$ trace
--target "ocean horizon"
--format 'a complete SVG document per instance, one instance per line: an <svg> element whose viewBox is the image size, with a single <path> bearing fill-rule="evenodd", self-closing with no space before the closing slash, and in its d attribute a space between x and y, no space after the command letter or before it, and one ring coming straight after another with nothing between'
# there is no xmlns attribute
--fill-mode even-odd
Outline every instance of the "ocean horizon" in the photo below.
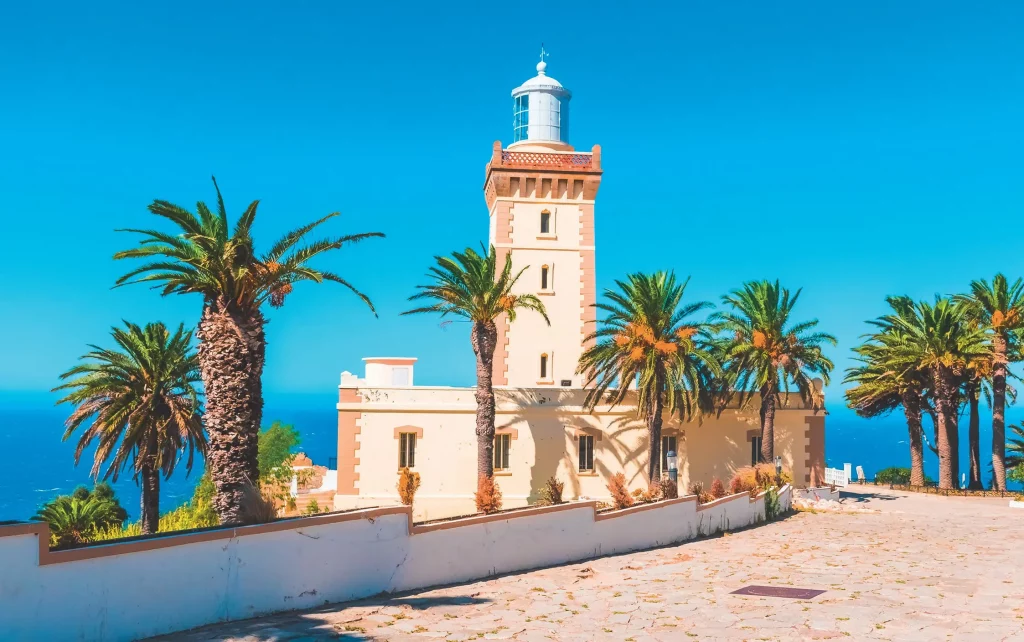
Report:
<svg viewBox="0 0 1024 642"><path fill-rule="evenodd" d="M79 485L91 486L92 450L87 450L77 468L74 464L75 437L66 442L61 441L68 408L53 406L54 397L45 393L0 393L0 437L7 446L3 474L0 478L0 520L28 520L40 506L57 495L70 493ZM833 401L827 405L826 436L826 467L841 467L845 463L862 466L869 479L879 470L891 466L909 466L910 459L906 427L900 412L882 418L862 419L836 401L833 392ZM337 424L336 399L333 393L320 395L268 395L264 413L264 426L276 421L294 425L301 434L300 451L305 452L316 464L324 465L337 454ZM171 510L189 499L204 468L200 459L188 476L183 466L179 467L169 480L161 480L161 512ZM132 520L138 519L140 492L129 468L112 485ZM990 479L991 416L983 404L980 427L982 478L987 487ZM962 416L960 424L961 454L960 472L969 472L966 416ZM925 472L934 480L938 474L938 457L925 446ZM1007 407L1007 426L1024 418L1021 407ZM926 420L925 432L929 441L934 434L930 421Z"/></svg>

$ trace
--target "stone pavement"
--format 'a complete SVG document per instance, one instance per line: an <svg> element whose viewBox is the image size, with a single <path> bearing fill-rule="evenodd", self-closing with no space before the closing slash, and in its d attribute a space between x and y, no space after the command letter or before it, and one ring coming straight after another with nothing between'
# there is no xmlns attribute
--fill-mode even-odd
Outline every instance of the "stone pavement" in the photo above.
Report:
<svg viewBox="0 0 1024 642"><path fill-rule="evenodd" d="M394 640L398 641L498 639L583 641L756 640L1024 640L1024 510L1008 508L1008 500L941 497L891 491L878 487L853 487L866 489L843 499L879 512L834 514L799 513L765 526L681 545L388 598L378 598L209 627L160 639L198 641ZM729 593L749 584L826 589L825 593L811 600L734 596Z"/></svg>

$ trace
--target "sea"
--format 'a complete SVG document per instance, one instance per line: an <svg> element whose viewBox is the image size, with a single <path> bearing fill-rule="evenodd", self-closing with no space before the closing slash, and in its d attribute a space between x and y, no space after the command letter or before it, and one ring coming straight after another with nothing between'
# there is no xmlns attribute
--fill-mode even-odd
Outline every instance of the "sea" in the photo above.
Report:
<svg viewBox="0 0 1024 642"><path fill-rule="evenodd" d="M61 441L67 408L54 406L48 395L22 395L0 394L0 520L28 520L42 504L59 494L67 494L79 485L90 485L91 451L87 451L79 465L74 465L74 437L66 443ZM826 466L841 468L844 463L862 467L869 477L879 470L891 466L910 466L906 426L900 413L873 419L862 419L844 407L828 408L826 423ZM305 452L315 463L325 465L336 456L337 420L334 395L271 396L267 398L264 413L264 424L277 420L295 426L301 434L300 451ZM161 487L161 511L169 510L188 500L204 468L200 460L189 475L182 466ZM113 486L132 519L137 519L140 493L128 469ZM988 486L990 478L991 415L983 411L980 430L983 479ZM968 472L967 434L966 417L961 417L961 472ZM935 480L938 474L937 456L925 447L925 473ZM1007 425L1024 420L1024 409L1010 406L1007 413ZM929 440L934 440L934 430L926 420L925 432Z"/></svg>

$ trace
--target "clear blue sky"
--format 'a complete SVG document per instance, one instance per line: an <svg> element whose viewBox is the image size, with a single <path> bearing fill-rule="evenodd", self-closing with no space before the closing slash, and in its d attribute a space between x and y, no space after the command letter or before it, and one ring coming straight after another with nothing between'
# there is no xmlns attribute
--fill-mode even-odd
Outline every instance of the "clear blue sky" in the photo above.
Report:
<svg viewBox="0 0 1024 642"><path fill-rule="evenodd" d="M488 232L482 172L495 139L511 142L511 89L532 75L541 41L551 54L548 71L574 92L572 142L581 150L601 143L606 171L597 206L598 288L631 271L669 269L692 276L690 296L713 300L748 279L771 278L805 291L798 310L841 339L833 355L841 369L866 320L883 312L883 296L899 292L921 297L963 289L971 278L1024 274L1024 255L1017 240L1024 199L1024 3L917 2L670 3L659 8L613 3L511 5L498 3L102 3L11 3L0 21L0 210L4 247L4 283L0 306L0 390L16 397L49 389L91 342L107 343L108 328L121 320L196 323L201 301L193 297L162 298L143 287L109 289L128 266L109 257L135 240L112 230L155 223L144 207L156 197L188 205L214 198L209 176L216 173L233 215L254 198L263 200L256 234L267 243L286 230L337 209L344 215L329 226L331 233L379 230L389 235L323 261L365 290L380 308L378 320L338 286L300 286L283 310L270 311L267 394L332 393L340 371L361 369L360 357L380 354L417 356L419 383L467 385L474 379L466 326L439 327L437 319L398 317L434 255L481 242Z"/></svg>

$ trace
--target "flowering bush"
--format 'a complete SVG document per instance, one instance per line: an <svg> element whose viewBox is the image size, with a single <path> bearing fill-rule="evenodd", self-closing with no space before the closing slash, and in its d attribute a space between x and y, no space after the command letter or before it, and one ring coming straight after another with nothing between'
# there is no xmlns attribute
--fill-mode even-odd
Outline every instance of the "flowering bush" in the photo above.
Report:
<svg viewBox="0 0 1024 642"><path fill-rule="evenodd" d="M403 505L412 506L415 495L420 485L420 474L412 472L407 466L401 471L397 485L397 490L401 501Z"/></svg>
<svg viewBox="0 0 1024 642"><path fill-rule="evenodd" d="M719 499L726 496L726 490L723 483L720 479L716 477L711 484L710 493L713 499Z"/></svg>
<svg viewBox="0 0 1024 642"><path fill-rule="evenodd" d="M485 514L495 513L501 510L502 504L502 495L500 489L495 482L493 477L486 477L481 480L475 496L476 506L478 511Z"/></svg>
<svg viewBox="0 0 1024 642"><path fill-rule="evenodd" d="M559 481L554 475L546 481L544 486L540 492L540 499L538 503L542 505L554 505L563 503L562 495L564 487L564 483Z"/></svg>
<svg viewBox="0 0 1024 642"><path fill-rule="evenodd" d="M618 509L626 508L634 504L634 499L630 494L627 487L625 477L623 473L618 473L611 478L607 487L611 495L614 507Z"/></svg>

